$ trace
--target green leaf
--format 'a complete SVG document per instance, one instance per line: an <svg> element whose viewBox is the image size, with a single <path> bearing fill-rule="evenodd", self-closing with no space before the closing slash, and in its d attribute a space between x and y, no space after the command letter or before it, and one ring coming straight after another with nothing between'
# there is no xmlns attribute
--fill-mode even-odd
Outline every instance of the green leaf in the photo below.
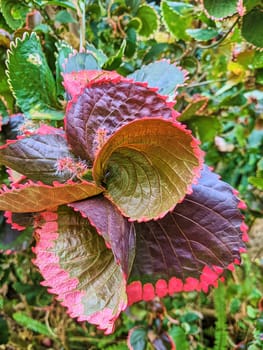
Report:
<svg viewBox="0 0 263 350"><path fill-rule="evenodd" d="M201 112L206 107L208 100L208 98L204 96L197 96L199 97L194 97L193 99L181 113L181 114L178 118L178 119L180 122L184 122L193 118L196 114Z"/></svg>
<svg viewBox="0 0 263 350"><path fill-rule="evenodd" d="M188 29L187 28L186 33L197 41L206 41L210 40L214 38L219 34L218 30L212 28L208 28L206 29Z"/></svg>
<svg viewBox="0 0 263 350"><path fill-rule="evenodd" d="M35 33L28 35L27 33L23 36L23 40L17 38L16 42L11 44L11 48L8 54L7 66L10 86L15 96L17 103L23 112L30 115L30 110L44 110L47 108L56 108L58 105L56 97L56 91L55 82L52 74L42 50L39 40Z"/></svg>
<svg viewBox="0 0 263 350"><path fill-rule="evenodd" d="M164 23L171 34L176 37L177 40L181 39L185 40L188 39L188 34L187 36L186 29L190 27L191 18L183 15L177 11L173 9L172 2L162 1L161 6L161 11Z"/></svg>
<svg viewBox="0 0 263 350"><path fill-rule="evenodd" d="M29 11L29 9L23 2L19 1L20 2L13 0L1 0L0 4L0 8L3 16L4 16L5 20L9 27L15 30L21 27L22 27L25 22L26 18L26 15Z"/></svg>
<svg viewBox="0 0 263 350"><path fill-rule="evenodd" d="M0 192L0 210L11 211L15 213L38 212L50 208L76 201L96 195L102 192L103 189L90 182L72 183L60 184L58 183L54 186L45 185L45 184L30 182L10 189L6 188Z"/></svg>
<svg viewBox="0 0 263 350"><path fill-rule="evenodd" d="M56 81L57 95L62 97L65 91L64 88L62 84L63 79L61 74L63 71L63 65L70 54L73 54L74 50L67 42L63 41L56 42L56 46L58 51L56 55Z"/></svg>
<svg viewBox="0 0 263 350"><path fill-rule="evenodd" d="M262 9L258 8L256 8L251 11L244 16L243 19L241 29L241 33L244 39L248 41L251 44L259 48L263 48L263 38L262 34L263 28L263 13Z"/></svg>
<svg viewBox="0 0 263 350"><path fill-rule="evenodd" d="M114 322L121 312L127 306L126 285L126 281L120 266L115 261L112 251L106 247L104 240L86 218L81 217L81 215L66 207L61 207L57 213L51 212L46 212L42 213L37 221L41 223L36 231L38 239L34 251L36 258L34 262L38 267L45 280L43 284L49 287L49 292L58 295L58 300L62 301L62 305L67 307L71 317L77 317L79 321L86 321L98 325L100 329L106 330L106 334L112 333L114 326Z"/></svg>
<svg viewBox="0 0 263 350"><path fill-rule="evenodd" d="M93 44L89 43L86 45L86 49L88 52L92 52L94 54L99 65L99 67L102 67L108 59L108 58L102 50L96 48Z"/></svg>
<svg viewBox="0 0 263 350"><path fill-rule="evenodd" d="M185 331L181 327L177 326L172 326L169 330L168 332L174 341L178 350L189 350L189 343L188 343Z"/></svg>
<svg viewBox="0 0 263 350"><path fill-rule="evenodd" d="M205 9L209 16L216 19L221 19L232 15L237 12L237 0L203 0L203 5Z"/></svg>
<svg viewBox="0 0 263 350"><path fill-rule="evenodd" d="M171 64L167 61L159 61L142 67L138 70L128 76L128 77L140 82L147 82L149 87L158 88L158 92L162 95L168 96L171 100L175 98L175 93L178 87L184 84L185 80L185 72L174 64Z"/></svg>
<svg viewBox="0 0 263 350"><path fill-rule="evenodd" d="M249 181L252 185L260 190L263 190L263 179L258 177L249 177Z"/></svg>
<svg viewBox="0 0 263 350"><path fill-rule="evenodd" d="M123 40L123 41L119 49L116 54L111 57L104 63L103 68L107 70L114 70L118 68L121 65L125 50L126 46L126 40Z"/></svg>
<svg viewBox="0 0 263 350"><path fill-rule="evenodd" d="M62 10L58 12L55 17L55 21L57 21L63 24L70 23L78 23L76 19L66 10Z"/></svg>
<svg viewBox="0 0 263 350"><path fill-rule="evenodd" d="M129 331L128 340L128 345L130 350L146 350L147 342L147 331L144 327L140 326L136 326L138 327L135 327Z"/></svg>
<svg viewBox="0 0 263 350"><path fill-rule="evenodd" d="M188 125L190 129L192 129L194 133L201 141L201 142L212 141L214 138L219 132L221 128L221 124L219 120L215 117L198 116L198 117L193 118L189 121Z"/></svg>
<svg viewBox="0 0 263 350"><path fill-rule="evenodd" d="M50 336L52 335L46 325L30 317L26 314L22 312L15 312L13 315L13 319L20 325L37 333L42 334L46 336Z"/></svg>
<svg viewBox="0 0 263 350"><path fill-rule="evenodd" d="M139 34L144 37L148 37L155 32L158 28L159 23L158 22L158 17L157 13L154 8L149 5L141 5L138 9L136 16L137 17L141 20L142 25L140 29L139 30Z"/></svg>
<svg viewBox="0 0 263 350"><path fill-rule="evenodd" d="M129 217L133 220L144 221L163 216L176 205L179 201L183 199L195 177L200 163L197 146L191 135L179 124L157 118L147 118L140 120L136 120L124 126L114 133L101 148L96 157L93 169L93 175L97 184L106 183L107 195L120 209L124 215Z"/></svg>
<svg viewBox="0 0 263 350"><path fill-rule="evenodd" d="M0 330L1 328L0 337L0 345L7 344L9 336L9 330L7 322L1 315L0 317ZM1 305L1 301L0 304L0 309L2 308Z"/></svg>
<svg viewBox="0 0 263 350"><path fill-rule="evenodd" d="M45 6L49 5L58 6L71 9L74 10L76 10L76 8L74 4L74 1L66 0L40 0L40 6Z"/></svg>

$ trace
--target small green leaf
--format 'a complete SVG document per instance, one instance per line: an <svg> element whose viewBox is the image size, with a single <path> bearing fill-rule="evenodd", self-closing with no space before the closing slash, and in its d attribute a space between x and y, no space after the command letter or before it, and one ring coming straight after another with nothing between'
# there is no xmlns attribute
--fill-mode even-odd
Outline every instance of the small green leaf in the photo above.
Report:
<svg viewBox="0 0 263 350"><path fill-rule="evenodd" d="M252 185L260 190L263 190L263 178L255 177L249 177L249 181Z"/></svg>
<svg viewBox="0 0 263 350"><path fill-rule="evenodd" d="M17 39L15 43L11 44L11 48L8 54L7 66L10 86L22 111L30 116L30 110L34 110L38 105L37 109L40 110L52 107L55 108L58 106L56 95L56 91L55 82L52 74L42 50L39 40L35 33L29 35L26 33L23 37L23 39Z"/></svg>
<svg viewBox="0 0 263 350"><path fill-rule="evenodd" d="M66 10L62 10L58 12L55 17L55 21L57 21L63 24L70 23L77 23L77 20Z"/></svg>
<svg viewBox="0 0 263 350"><path fill-rule="evenodd" d="M245 40L246 40L251 44L259 48L263 48L263 38L262 34L263 30L263 13L262 9L258 8L255 8L244 16L243 19L241 29L241 33Z"/></svg>
<svg viewBox="0 0 263 350"><path fill-rule="evenodd" d="M186 29L190 27L191 17L189 16L185 16L174 9L172 5L173 4L172 2L162 1L161 6L161 11L164 23L171 34L177 38L178 40L180 39L184 39L182 40L188 39L188 34L187 36Z"/></svg>
<svg viewBox="0 0 263 350"><path fill-rule="evenodd" d="M17 312L13 314L13 319L20 325L37 333L42 334L46 336L50 336L52 335L46 325L30 317L24 313L22 312Z"/></svg>
<svg viewBox="0 0 263 350"><path fill-rule="evenodd" d="M203 0L203 4L205 9L209 16L210 16L217 19L221 19L232 15L237 12L237 0Z"/></svg>
<svg viewBox="0 0 263 350"><path fill-rule="evenodd" d="M107 60L103 66L104 69L109 70L114 70L116 69L121 65L123 56L124 56L126 45L126 40L123 40L123 41L119 49L116 54L111 57Z"/></svg>
<svg viewBox="0 0 263 350"><path fill-rule="evenodd" d="M61 74L63 71L63 65L70 54L73 54L74 49L66 42L64 41L60 41L56 43L56 46L58 51L56 55L56 79L57 95L62 97L65 91L64 88L62 84L63 79Z"/></svg>
<svg viewBox="0 0 263 350"><path fill-rule="evenodd" d="M193 99L181 113L181 114L178 118L178 119L180 122L184 122L188 120L191 120L196 114L202 112L205 107L208 101L208 98L204 96L194 97Z"/></svg>
<svg viewBox="0 0 263 350"><path fill-rule="evenodd" d="M94 54L99 65L99 67L102 67L108 59L108 58L102 50L98 49L92 44L88 43L86 46L86 50L89 52L92 52Z"/></svg>
<svg viewBox="0 0 263 350"><path fill-rule="evenodd" d="M203 116L199 116L190 120L189 124L188 122L189 127L193 130L194 134L203 142L210 141L212 141L216 135L217 135L221 128L221 124L219 120L216 118L209 117Z"/></svg>
<svg viewBox="0 0 263 350"><path fill-rule="evenodd" d="M188 29L187 28L186 33L197 41L206 41L210 40L214 38L219 34L218 30L212 28L208 28L206 29Z"/></svg>
<svg viewBox="0 0 263 350"><path fill-rule="evenodd" d="M167 61L163 60L163 61L156 62L142 67L138 70L128 76L136 81L143 82L147 82L149 87L158 88L158 92L162 95L168 95L172 100L175 96L175 93L178 87L184 84L185 80L185 74L182 69L173 64L171 64Z"/></svg>
<svg viewBox="0 0 263 350"><path fill-rule="evenodd" d="M141 36L148 37L155 32L158 28L158 17L157 13L154 9L154 8L148 5L141 5L138 9L136 16L137 17L141 20L142 25L140 29L139 28L139 33Z"/></svg>
<svg viewBox="0 0 263 350"><path fill-rule="evenodd" d="M130 350L146 350L147 342L147 331L144 327L140 326L136 327L134 327L134 328L130 330L128 337L128 345Z"/></svg>
<svg viewBox="0 0 263 350"><path fill-rule="evenodd" d="M0 345L7 344L9 336L9 331L7 322L1 315L0 317L0 330L1 328L0 337ZM1 301L0 299L0 309L2 308Z"/></svg>
<svg viewBox="0 0 263 350"><path fill-rule="evenodd" d="M9 0L1 0L0 5L1 12L5 19L8 26L14 30L18 29L18 28L22 27L25 22L26 18L26 14L29 12L29 8L22 2L21 1Z"/></svg>
<svg viewBox="0 0 263 350"><path fill-rule="evenodd" d="M169 334L172 338L175 343L176 343L177 347L180 346L178 350L189 350L189 346L186 335L185 331L181 327L177 326L172 326L169 330Z"/></svg>
<svg viewBox="0 0 263 350"><path fill-rule="evenodd" d="M51 5L67 8L74 10L76 10L76 8L74 4L74 1L66 0L42 0L40 6L44 6L43 7L48 5L53 6Z"/></svg>

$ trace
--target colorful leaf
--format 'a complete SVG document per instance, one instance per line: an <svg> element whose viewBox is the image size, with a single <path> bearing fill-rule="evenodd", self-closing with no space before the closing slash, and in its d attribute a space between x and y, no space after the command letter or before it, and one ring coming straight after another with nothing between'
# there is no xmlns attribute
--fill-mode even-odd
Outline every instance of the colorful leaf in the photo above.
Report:
<svg viewBox="0 0 263 350"><path fill-rule="evenodd" d="M147 331L144 327L140 326L135 326L137 327L132 328L129 332L127 341L129 350L145 350L147 346Z"/></svg>
<svg viewBox="0 0 263 350"><path fill-rule="evenodd" d="M135 248L135 234L134 225L128 222L111 202L102 196L98 196L90 199L69 204L75 211L79 211L83 217L87 218L92 226L94 226L99 234L102 235L105 240L108 247L112 249L116 263L120 264L125 275L128 276L130 272L134 258Z"/></svg>
<svg viewBox="0 0 263 350"><path fill-rule="evenodd" d="M207 292L209 285L215 285L225 269L233 269L233 263L240 264L240 252L244 251L244 244L242 239L246 239L246 227L239 209L240 203L230 185L218 179L206 166L197 185L193 186L193 193L185 197L184 201L176 206L173 212L166 215L163 219L135 225L136 229L136 254L132 272L127 289L130 303L142 300L151 300L156 295L160 297L182 291L201 290Z"/></svg>
<svg viewBox="0 0 263 350"><path fill-rule="evenodd" d="M40 135L36 134L29 137L19 139L13 142L0 147L0 163L1 163L26 176L32 180L41 181L47 184L51 184L55 181L64 182L67 180L75 178L77 174L74 171L73 165L78 162L68 148L65 138L61 135ZM71 167L66 165L69 164L69 160L71 160Z"/></svg>
<svg viewBox="0 0 263 350"><path fill-rule="evenodd" d="M80 213L76 213L68 208L61 208L58 213L50 212L45 212L38 218L39 226L36 231L36 235L37 243L34 249L36 256L34 263L39 269L44 279L43 285L50 287L49 292L57 295L63 306L67 307L71 317L77 317L79 321L86 321L98 325L100 329L104 329L106 334L111 333L114 327L114 322L117 318L122 310L126 308L127 300L125 289L126 281L120 267L115 261L112 252L107 248L103 239L89 223L87 219L81 217Z"/></svg>
<svg viewBox="0 0 263 350"><path fill-rule="evenodd" d="M23 114L17 114L9 116L8 121L2 128L2 132L6 140L14 140L18 137L17 136L21 134L21 126L24 124L25 118Z"/></svg>
<svg viewBox="0 0 263 350"><path fill-rule="evenodd" d="M142 67L138 70L128 76L136 81L141 82L147 82L148 86L154 88L158 88L158 92L162 95L167 95L172 100L174 99L177 88L183 85L185 81L186 77L186 72L185 72L174 64L170 64L169 61L163 60L164 61L155 62Z"/></svg>
<svg viewBox="0 0 263 350"><path fill-rule="evenodd" d="M242 21L241 32L241 33L245 40L246 40L251 44L257 47L262 49L263 47L263 40L262 36L263 26L263 10L259 8L255 8L244 16Z"/></svg>
<svg viewBox="0 0 263 350"><path fill-rule="evenodd" d="M157 118L147 118L131 122L114 133L101 149L96 158L93 169L94 180L99 184L106 184L107 195L120 209L124 215L139 221L155 219L163 216L182 200L197 176L202 162L201 157L201 152L198 147L190 132L184 128L181 124Z"/></svg>
<svg viewBox="0 0 263 350"><path fill-rule="evenodd" d="M66 131L68 141L72 148L72 151L83 159L89 159L93 160L97 152L105 142L107 138L123 125L139 118L148 117L162 117L165 119L171 119L175 114L175 112L162 96L158 95L154 90L147 87L141 83L135 83L127 81L116 81L116 74L113 73L113 81L102 83L94 83L86 88L82 95L69 106L66 115Z"/></svg>
<svg viewBox="0 0 263 350"><path fill-rule="evenodd" d="M10 189L5 186L2 187L0 194L0 210L11 211L15 213L37 212L56 207L68 203L94 196L102 192L103 189L90 182L70 183L62 184L58 183L54 183L52 187L39 182L35 183L31 182L31 181L23 185L18 185L14 184Z"/></svg>
<svg viewBox="0 0 263 350"><path fill-rule="evenodd" d="M72 100L73 100L84 92L84 89L93 83L101 82L106 81L111 81L115 79L118 81L121 80L126 80L116 72L97 70L85 70L81 71L68 73L63 73L63 80L64 80L63 84L67 92L70 96Z"/></svg>
<svg viewBox="0 0 263 350"><path fill-rule="evenodd" d="M17 103L24 113L26 113L33 118L35 116L29 110L45 110L45 109L58 106L56 95L56 88L54 79L43 52L38 38L34 32L29 36L26 32L22 39L16 39L16 42L11 44L11 48L8 52L8 57L7 61L9 81L12 90L16 98Z"/></svg>

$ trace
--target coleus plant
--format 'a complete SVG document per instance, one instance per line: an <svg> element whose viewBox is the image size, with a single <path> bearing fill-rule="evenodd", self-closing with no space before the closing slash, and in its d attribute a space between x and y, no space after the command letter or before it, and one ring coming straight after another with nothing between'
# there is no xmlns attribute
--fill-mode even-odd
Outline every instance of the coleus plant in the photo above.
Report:
<svg viewBox="0 0 263 350"><path fill-rule="evenodd" d="M12 46L7 62L10 85L24 114L23 133L14 139L8 140L0 148L0 162L9 168L11 183L9 187L3 184L0 195L0 210L6 211L7 223L23 233L34 219L35 255L34 263L44 278L43 285L49 287L48 291L55 294L72 317L95 324L107 334L114 330L114 324L120 313L129 305L142 300L146 301L184 291L208 291L210 286L216 286L219 279L223 279L226 270L232 270L235 264L240 264L240 255L245 249L246 229L240 209L245 206L237 197L236 191L223 181L208 167L203 164L203 153L199 147L199 143L178 119L180 114L173 109L177 87L184 83L185 72L167 61L160 61L143 67L127 77L100 68L92 54L83 52L71 55L64 66L63 77L67 100L64 122L62 127L51 126L49 120L35 130L28 130L30 119L38 108L38 115L46 116L47 109L53 121L55 115L49 112L59 104L52 104L55 95L49 91L27 91L30 97L25 104L25 90L19 87L19 65L29 72L31 64L44 86L53 89L51 76L36 35L26 35ZM19 58L25 60L17 66L17 71L13 70ZM93 59L93 69L87 69L86 65L90 66Z"/></svg>

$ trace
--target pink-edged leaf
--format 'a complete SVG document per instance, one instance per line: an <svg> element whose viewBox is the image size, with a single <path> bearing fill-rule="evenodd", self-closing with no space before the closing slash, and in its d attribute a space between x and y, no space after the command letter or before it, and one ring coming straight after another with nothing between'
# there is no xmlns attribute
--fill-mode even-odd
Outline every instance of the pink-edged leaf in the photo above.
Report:
<svg viewBox="0 0 263 350"><path fill-rule="evenodd" d="M89 199L69 204L75 211L79 211L83 217L87 218L92 226L94 226L99 234L102 235L105 240L107 246L112 249L116 262L120 264L125 275L128 276L130 272L134 258L135 252L135 232L134 225L128 221L125 217L123 217L116 207L108 200L102 196L97 196Z"/></svg>
<svg viewBox="0 0 263 350"><path fill-rule="evenodd" d="M50 185L54 181L64 182L75 177L74 173L72 174L71 169L61 167L60 164L64 159L71 159L73 164L78 162L70 151L64 137L58 134L42 135L36 134L29 137L22 138L2 146L0 146L0 163L1 163L24 175L33 180L40 180Z"/></svg>
<svg viewBox="0 0 263 350"><path fill-rule="evenodd" d="M141 83L135 83L127 80L118 82L114 81L93 84L85 89L82 95L70 104L66 114L66 131L68 140L74 153L84 159L89 159L93 160L96 154L111 134L112 134L122 126L132 121L145 117L161 117L165 119L170 119L175 116L175 112L170 104L166 102L165 98L161 96L154 90Z"/></svg>
<svg viewBox="0 0 263 350"><path fill-rule="evenodd" d="M6 213L0 212L0 251L6 254L10 254L10 253L19 251L24 250L29 246L32 241L33 237L32 238L33 228L32 224L33 222L32 215L24 214L16 214Z"/></svg>
<svg viewBox="0 0 263 350"><path fill-rule="evenodd" d="M71 317L77 317L79 321L87 321L96 325L107 334L112 332L114 327L114 322L117 318L122 310L126 308L127 302L127 298L125 290L126 280L120 266L116 263L111 250L106 247L104 240L89 223L87 219L83 218L80 213L76 213L72 209L61 207L58 213L50 212L43 212L38 219L38 228L36 232L37 245L34 249L36 256L34 263L39 269L44 279L43 285L50 287L49 292L57 295L63 306L68 307L68 312Z"/></svg>
<svg viewBox="0 0 263 350"><path fill-rule="evenodd" d="M54 183L53 186L47 185L40 182L35 183L31 181L25 184L15 184L10 188L3 186L0 192L0 210L10 211L20 213L33 212L37 212L56 207L65 204L83 199L94 196L102 192L103 188L97 186L93 183L84 181L79 183L68 183L62 184L58 183Z"/></svg>
<svg viewBox="0 0 263 350"><path fill-rule="evenodd" d="M125 79L117 73L113 71L93 70L86 70L82 71L67 73L62 73L63 79L63 84L67 92L73 100L81 94L83 93L85 88L91 84L97 82L95 83L106 81L113 81L117 80L118 81Z"/></svg>
<svg viewBox="0 0 263 350"><path fill-rule="evenodd" d="M175 97L177 88L184 84L187 76L187 72L178 67L174 64L172 64L167 60L161 60L163 61L154 62L142 67L131 74L128 77L140 82L146 82L149 86L154 88L158 88L158 92L162 95L169 96L170 100L173 100Z"/></svg>
<svg viewBox="0 0 263 350"><path fill-rule="evenodd" d="M96 182L105 184L107 189L107 195L121 211L126 216L132 220L143 221L154 219L164 216L167 212L173 209L177 202L181 201L186 193L190 191L190 187L199 173L202 161L201 154L196 141L192 136L181 124L166 120L155 118L146 118L131 122L120 129L106 142L98 154L93 167L93 175Z"/></svg>
<svg viewBox="0 0 263 350"><path fill-rule="evenodd" d="M185 197L184 201L176 206L173 212L166 215L163 219L135 225L136 229L136 254L129 285L127 289L130 303L141 300L151 300L155 295L162 297L168 294L172 295L175 292L197 290L207 291L210 285L216 285L217 281L226 269L232 269L234 264L240 263L240 253L244 251L245 226L239 209L240 203L230 185L222 181L206 167L197 185L193 186L193 193Z"/></svg>

